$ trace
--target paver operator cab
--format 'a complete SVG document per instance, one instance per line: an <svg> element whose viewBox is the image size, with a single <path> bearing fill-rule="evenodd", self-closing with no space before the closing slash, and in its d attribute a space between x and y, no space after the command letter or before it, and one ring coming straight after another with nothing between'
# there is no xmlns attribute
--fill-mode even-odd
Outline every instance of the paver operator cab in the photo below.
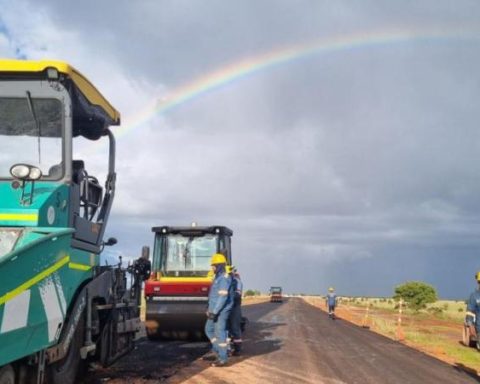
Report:
<svg viewBox="0 0 480 384"><path fill-rule="evenodd" d="M133 348L133 339L139 324L139 276L134 272L134 289L126 293L126 271L119 267L99 267L99 254L105 246L116 244L116 239L103 240L115 191L115 139L108 127L120 124L120 115L87 79L67 63L48 61L0 60L0 281L0 383L69 383L73 383L85 359L98 360L105 366ZM104 155L107 181L103 185L88 172L88 164L74 156L74 145L78 138L87 139L90 147L98 146L96 140L109 143L109 155Z"/></svg>
<svg viewBox="0 0 480 384"><path fill-rule="evenodd" d="M213 276L211 270L210 262L212 255L219 252L225 255L228 265L231 265L231 239L233 232L229 228L222 226L198 226L192 225L192 227L175 227L165 226L152 228L155 236L151 278L145 282L146 310L146 330L149 338L182 339L190 338L203 339L209 289L211 285Z"/></svg>

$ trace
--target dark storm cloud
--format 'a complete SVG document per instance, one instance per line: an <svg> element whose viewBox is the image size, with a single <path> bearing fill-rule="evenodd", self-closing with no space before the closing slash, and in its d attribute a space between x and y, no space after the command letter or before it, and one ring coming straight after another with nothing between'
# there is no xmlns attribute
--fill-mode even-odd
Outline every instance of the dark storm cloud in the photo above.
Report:
<svg viewBox="0 0 480 384"><path fill-rule="evenodd" d="M393 286L407 279L424 279L437 285L444 296L464 296L474 269L480 267L475 258L479 250L479 169L476 161L480 148L478 105L480 90L478 36L471 39L417 40L309 55L240 79L152 119L118 140L118 193L109 233L119 238L118 252L131 256L139 254L142 244L152 245L151 226L166 224L223 224L233 228L236 261L249 287L266 289L271 285L284 285L289 292L319 292L331 285L348 294L390 294ZM404 31L466 29L479 31L480 5L476 2L336 2L308 1L226 1L94 2L71 3L67 9L60 1L47 1L33 18L16 20L17 12L4 13L2 19L9 26L13 43L35 58L45 51L69 56L106 89L113 103L123 105L127 119L143 101L163 98L169 91L228 64L287 46L340 35L394 29Z"/></svg>
<svg viewBox="0 0 480 384"><path fill-rule="evenodd" d="M455 6L449 1L414 2L407 4L374 1L362 3L321 1L259 1L253 0L237 2L214 0L198 2L185 0L163 1L145 1L134 5L128 1L107 2L89 1L69 4L67 8L61 0L45 2L42 8L59 28L59 34L64 30L88 31L91 37L105 59L122 60L127 67L137 70L137 75L172 85L205 73L242 58L256 55L275 48L312 40L322 37L368 29L384 29L394 26L402 26L407 29L420 26L427 22L435 26L477 24L475 15L479 10L479 4L471 3L462 7Z"/></svg>

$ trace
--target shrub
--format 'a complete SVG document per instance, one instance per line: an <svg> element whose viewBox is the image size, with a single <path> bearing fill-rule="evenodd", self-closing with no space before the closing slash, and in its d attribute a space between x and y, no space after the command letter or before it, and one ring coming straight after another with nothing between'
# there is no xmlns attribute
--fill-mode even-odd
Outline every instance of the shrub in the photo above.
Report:
<svg viewBox="0 0 480 384"><path fill-rule="evenodd" d="M437 315L439 315L443 313L443 309L439 307L431 307L427 309L427 312Z"/></svg>
<svg viewBox="0 0 480 384"><path fill-rule="evenodd" d="M244 295L245 297L254 296L256 295L256 291L250 289L248 290L244 293Z"/></svg>
<svg viewBox="0 0 480 384"><path fill-rule="evenodd" d="M395 294L393 298L397 300L403 299L407 303L409 307L417 311L420 309L425 308L427 303L433 303L437 301L437 293L434 287L430 285L423 282L417 281L411 281L400 285L395 288Z"/></svg>

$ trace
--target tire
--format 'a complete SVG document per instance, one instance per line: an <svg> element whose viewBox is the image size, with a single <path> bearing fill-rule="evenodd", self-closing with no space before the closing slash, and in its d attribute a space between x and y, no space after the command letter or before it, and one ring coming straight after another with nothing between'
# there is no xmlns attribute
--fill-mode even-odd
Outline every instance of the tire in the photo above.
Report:
<svg viewBox="0 0 480 384"><path fill-rule="evenodd" d="M11 365L7 365L0 368L0 384L15 384L15 373Z"/></svg>
<svg viewBox="0 0 480 384"><path fill-rule="evenodd" d="M63 359L50 365L47 370L48 383L55 384L75 384L77 379L86 369L86 361L81 359L80 352L83 343L85 323L82 316L78 324L66 355Z"/></svg>
<svg viewBox="0 0 480 384"><path fill-rule="evenodd" d="M465 346L470 347L476 347L477 345L477 343L475 339L471 333L470 328L471 327L465 326L464 325L462 336L462 342Z"/></svg>

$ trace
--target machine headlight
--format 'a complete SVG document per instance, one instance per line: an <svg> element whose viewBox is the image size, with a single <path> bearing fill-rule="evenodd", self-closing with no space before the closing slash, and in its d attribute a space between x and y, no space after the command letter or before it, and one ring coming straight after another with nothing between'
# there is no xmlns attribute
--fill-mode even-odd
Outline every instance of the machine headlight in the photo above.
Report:
<svg viewBox="0 0 480 384"><path fill-rule="evenodd" d="M47 75L48 79L53 80L55 80L59 78L59 74L57 69L55 68L50 68L52 67L48 68L47 69Z"/></svg>
<svg viewBox="0 0 480 384"><path fill-rule="evenodd" d="M10 172L12 176L18 179L23 180L30 180L34 181L40 179L42 175L42 173L40 169L34 166L32 166L25 164L16 164L11 167Z"/></svg>
<svg viewBox="0 0 480 384"><path fill-rule="evenodd" d="M29 173L29 179L34 180L38 180L42 175L42 173L40 169L36 167L31 167Z"/></svg>
<svg viewBox="0 0 480 384"><path fill-rule="evenodd" d="M18 164L11 167L10 172L13 177L20 179L24 179L28 177L30 173L30 168L26 165L22 164Z"/></svg>

